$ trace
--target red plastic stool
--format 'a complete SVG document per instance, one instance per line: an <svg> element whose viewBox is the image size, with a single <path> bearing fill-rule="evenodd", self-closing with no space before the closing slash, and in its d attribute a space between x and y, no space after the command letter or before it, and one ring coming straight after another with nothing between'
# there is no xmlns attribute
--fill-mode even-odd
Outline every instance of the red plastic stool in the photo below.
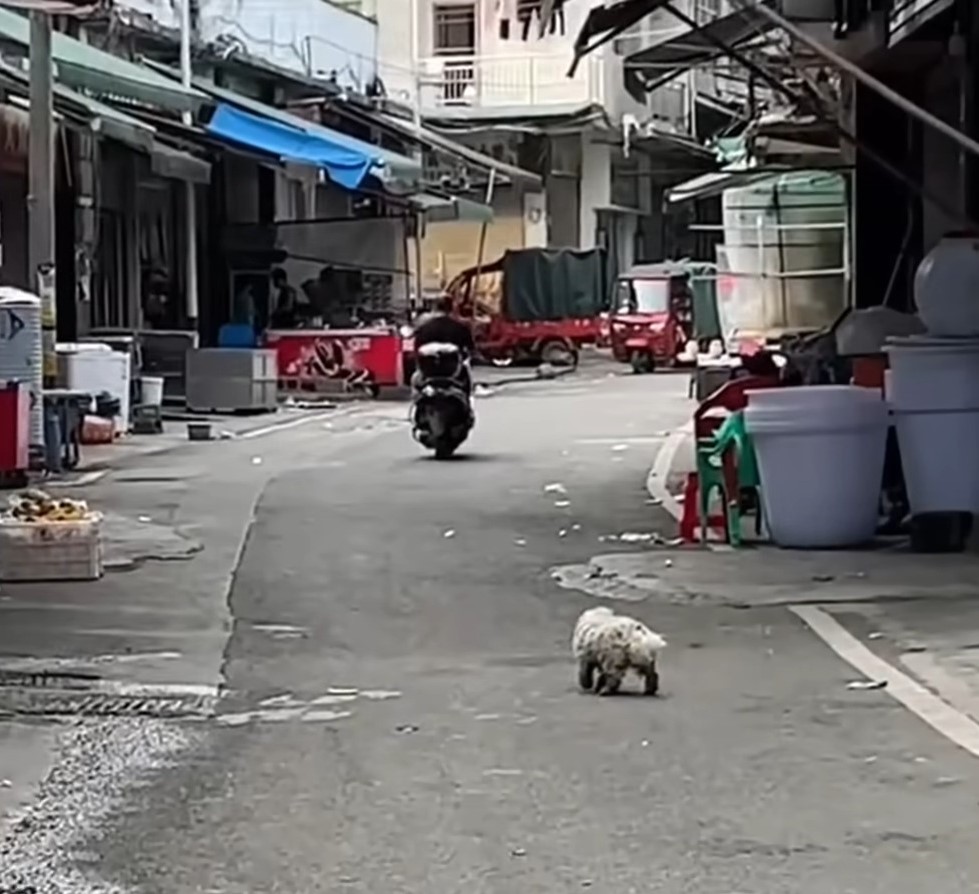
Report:
<svg viewBox="0 0 979 894"><path fill-rule="evenodd" d="M696 472L690 472L687 476L683 494L683 511L679 527L679 536L685 543L696 543L700 541L699 532L700 525L699 512L699 480ZM727 523L723 513L708 516L707 522L708 528L718 531L721 535L723 540L727 542Z"/></svg>

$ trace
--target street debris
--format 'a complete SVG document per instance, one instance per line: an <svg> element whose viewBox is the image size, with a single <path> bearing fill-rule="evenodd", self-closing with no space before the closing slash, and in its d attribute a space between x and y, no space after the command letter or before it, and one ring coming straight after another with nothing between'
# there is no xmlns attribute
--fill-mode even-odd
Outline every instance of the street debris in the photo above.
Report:
<svg viewBox="0 0 979 894"><path fill-rule="evenodd" d="M878 690L886 688L887 684L887 680L854 680L847 683L847 689L857 691Z"/></svg>
<svg viewBox="0 0 979 894"><path fill-rule="evenodd" d="M873 632L868 635L868 640L878 640L883 638L883 633L879 632Z"/></svg>
<svg viewBox="0 0 979 894"><path fill-rule="evenodd" d="M611 448L613 452L619 453L620 452L624 452L629 449L629 445L624 443L620 443L615 445Z"/></svg>
<svg viewBox="0 0 979 894"><path fill-rule="evenodd" d="M395 731L400 734L412 734L419 731L419 727L413 724L401 724L396 727Z"/></svg>
<svg viewBox="0 0 979 894"><path fill-rule="evenodd" d="M572 532L573 531L580 531L582 527L580 523L574 523L571 527Z"/></svg>
<svg viewBox="0 0 979 894"><path fill-rule="evenodd" d="M567 490L565 486L559 482L555 482L544 485L544 493L557 494L566 494Z"/></svg>
<svg viewBox="0 0 979 894"><path fill-rule="evenodd" d="M516 546L523 547L527 546L527 540L523 538L514 538L514 543Z"/></svg>
<svg viewBox="0 0 979 894"><path fill-rule="evenodd" d="M402 697L402 692L395 690L365 690L359 694L367 700L376 701L380 701L389 700Z"/></svg>
<svg viewBox="0 0 979 894"><path fill-rule="evenodd" d="M559 500L554 502L554 506L557 508L567 508L571 505L570 501L566 500Z"/></svg>
<svg viewBox="0 0 979 894"><path fill-rule="evenodd" d="M252 629L258 632L266 633L276 639L296 639L305 637L307 632L304 628L296 627L292 625L265 623L252 624Z"/></svg>
<svg viewBox="0 0 979 894"><path fill-rule="evenodd" d="M329 687L327 691L329 695L351 696L355 696L359 693L359 689L348 687Z"/></svg>
<svg viewBox="0 0 979 894"><path fill-rule="evenodd" d="M487 398L495 396L496 390L486 385L477 383L474 388L474 397Z"/></svg>
<svg viewBox="0 0 979 894"><path fill-rule="evenodd" d="M527 851L523 848L518 847L511 850L511 855L515 857L523 857L527 855Z"/></svg>
<svg viewBox="0 0 979 894"><path fill-rule="evenodd" d="M153 519L149 516L142 515L138 517L138 521L142 523L151 523Z"/></svg>
<svg viewBox="0 0 979 894"><path fill-rule="evenodd" d="M300 721L305 723L322 722L329 722L349 718L353 716L351 712L347 711L309 711L304 713L299 717Z"/></svg>
<svg viewBox="0 0 979 894"><path fill-rule="evenodd" d="M567 529L562 529L558 531L558 537L561 538L567 537L568 533Z"/></svg>
<svg viewBox="0 0 979 894"><path fill-rule="evenodd" d="M258 456L253 456L255 457L252 457L251 461L253 465L258 465L262 464L263 460L262 457Z"/></svg>
<svg viewBox="0 0 979 894"><path fill-rule="evenodd" d="M453 529L448 529L442 533L445 539L451 539L455 537L456 531Z"/></svg>
<svg viewBox="0 0 979 894"><path fill-rule="evenodd" d="M608 540L617 540L624 543L653 543L660 545L665 542L663 536L657 532L624 532L618 535L607 535Z"/></svg>
<svg viewBox="0 0 979 894"><path fill-rule="evenodd" d="M667 558L664 562L664 567L669 568L673 567L673 563L672 559Z"/></svg>
<svg viewBox="0 0 979 894"><path fill-rule="evenodd" d="M309 704L316 707L321 707L346 703L356 700L357 694L329 694L314 698Z"/></svg>

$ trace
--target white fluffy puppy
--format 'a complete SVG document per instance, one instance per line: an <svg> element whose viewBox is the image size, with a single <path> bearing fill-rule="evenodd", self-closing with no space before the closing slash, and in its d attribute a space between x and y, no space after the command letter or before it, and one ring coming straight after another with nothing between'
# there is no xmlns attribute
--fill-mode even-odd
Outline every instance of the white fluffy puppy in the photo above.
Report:
<svg viewBox="0 0 979 894"><path fill-rule="evenodd" d="M634 618L615 614L608 607L598 607L584 611L577 621L572 638L572 650L578 665L578 679L582 689L600 694L613 694L618 691L626 673L631 669L644 678L646 695L655 695L658 690L657 654L667 645L665 639Z"/></svg>

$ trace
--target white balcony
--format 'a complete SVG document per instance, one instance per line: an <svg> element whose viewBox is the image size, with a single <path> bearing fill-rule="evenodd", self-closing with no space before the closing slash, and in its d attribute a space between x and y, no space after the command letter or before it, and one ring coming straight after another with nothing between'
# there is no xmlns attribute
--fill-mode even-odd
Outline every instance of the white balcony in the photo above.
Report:
<svg viewBox="0 0 979 894"><path fill-rule="evenodd" d="M495 110L505 115L524 109L529 113L533 110L568 108L590 104L606 105L606 61L599 57L585 57L572 79L567 77L571 57L569 52L560 53L513 56L447 56L429 57L421 60L419 82L420 106L427 113L450 112L464 114L469 110L484 117Z"/></svg>

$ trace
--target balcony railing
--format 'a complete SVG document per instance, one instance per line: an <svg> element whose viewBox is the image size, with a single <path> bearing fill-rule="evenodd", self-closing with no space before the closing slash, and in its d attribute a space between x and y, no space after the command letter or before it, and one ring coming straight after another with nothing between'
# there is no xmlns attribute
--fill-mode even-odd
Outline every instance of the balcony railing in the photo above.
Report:
<svg viewBox="0 0 979 894"><path fill-rule="evenodd" d="M553 54L517 56L441 56L422 59L419 88L422 109L495 109L584 104L591 103L605 105L604 59L585 57L573 78L566 77L571 54L563 52Z"/></svg>

